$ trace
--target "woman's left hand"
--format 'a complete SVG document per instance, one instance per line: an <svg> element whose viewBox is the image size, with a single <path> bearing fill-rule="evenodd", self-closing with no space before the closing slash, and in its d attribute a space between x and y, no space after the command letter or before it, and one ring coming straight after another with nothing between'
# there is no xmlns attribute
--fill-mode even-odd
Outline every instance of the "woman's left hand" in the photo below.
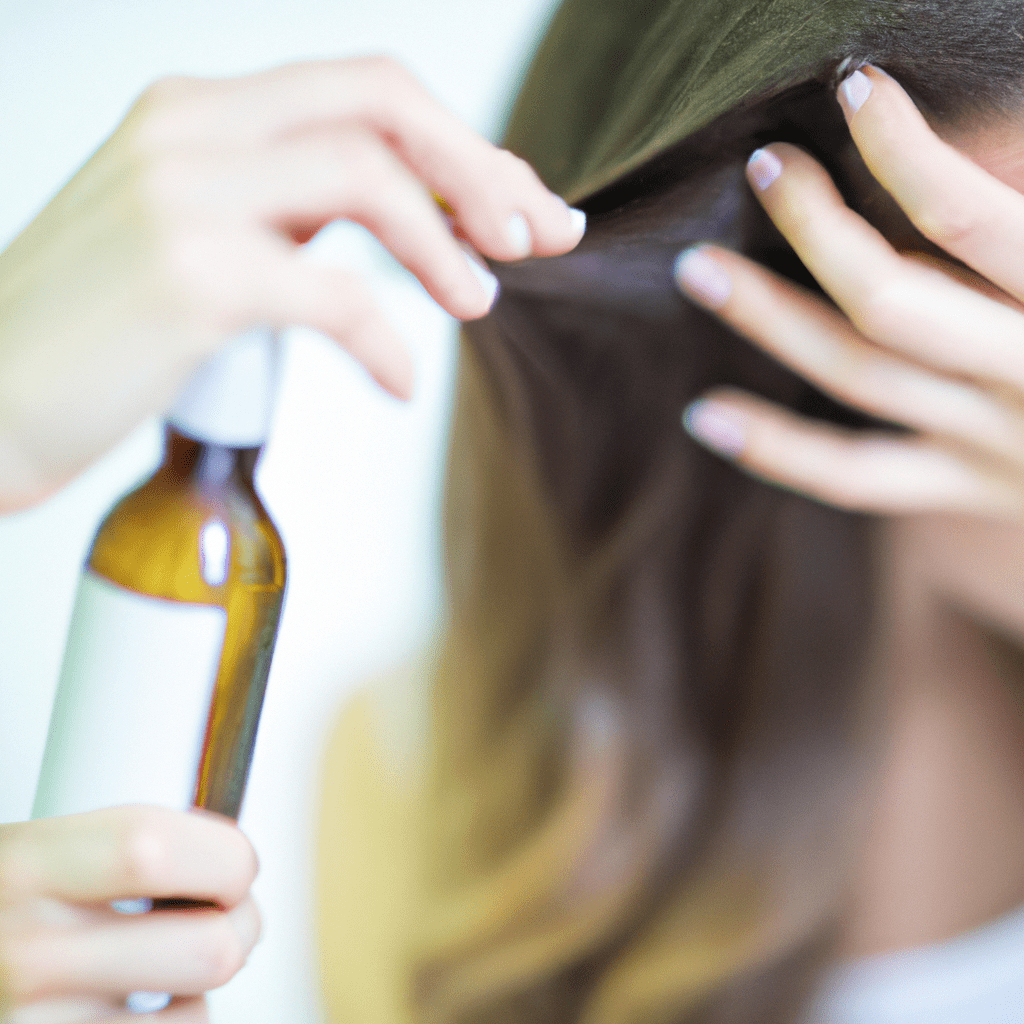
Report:
<svg viewBox="0 0 1024 1024"><path fill-rule="evenodd" d="M709 245L684 252L677 264L679 287L746 337L839 400L911 429L910 434L850 430L805 418L741 391L721 388L690 404L684 420L694 438L756 475L840 507L885 514L942 510L1021 518L1024 507L1024 196L936 136L905 92L886 74L869 67L844 82L839 95L854 139L870 170L925 236L969 268L897 252L882 235L846 206L824 169L801 149L779 143L753 154L747 176L771 218L837 307L741 256ZM1006 165L1024 182L1024 142L1016 166Z"/></svg>

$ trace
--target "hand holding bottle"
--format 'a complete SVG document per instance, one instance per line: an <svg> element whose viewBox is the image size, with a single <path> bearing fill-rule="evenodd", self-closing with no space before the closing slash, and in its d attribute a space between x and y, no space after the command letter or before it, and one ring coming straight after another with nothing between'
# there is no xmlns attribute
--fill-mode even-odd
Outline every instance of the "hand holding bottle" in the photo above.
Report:
<svg viewBox="0 0 1024 1024"><path fill-rule="evenodd" d="M178 1024L207 1024L204 992L226 983L245 962L259 936L261 918L249 891L257 870L256 856L243 834L226 820L213 814L134 806L0 826L0 1021L9 1024L133 1019L124 1010L127 994L138 991L175 992L178 997L156 1017ZM157 899L163 897L183 897L214 902L218 908L184 911L158 911L131 917L112 909L112 901Z"/></svg>
<svg viewBox="0 0 1024 1024"><path fill-rule="evenodd" d="M409 357L360 281L342 270L314 265L302 257L301 244L334 218L351 219L368 227L448 312L464 320L486 314L495 293L490 274L466 256L456 234L485 256L503 260L565 252L582 237L582 218L546 189L526 164L487 142L441 107L404 69L386 58L301 63L234 80L169 79L145 91L119 128L0 257L0 511L26 506L58 488L145 417L168 408L189 375L224 339L254 326L306 325L336 338L390 393L407 398L413 381ZM432 196L441 197L452 212L452 227Z"/></svg>

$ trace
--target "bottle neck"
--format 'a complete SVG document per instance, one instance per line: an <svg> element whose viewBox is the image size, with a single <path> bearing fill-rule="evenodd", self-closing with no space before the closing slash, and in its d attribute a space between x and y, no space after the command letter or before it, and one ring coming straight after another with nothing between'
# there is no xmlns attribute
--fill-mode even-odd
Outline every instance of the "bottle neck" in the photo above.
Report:
<svg viewBox="0 0 1024 1024"><path fill-rule="evenodd" d="M199 440L181 432L169 422L165 429L165 467L179 480L186 481L202 490L217 490L227 487L255 491L255 470L263 450L262 445L242 447L230 446Z"/></svg>

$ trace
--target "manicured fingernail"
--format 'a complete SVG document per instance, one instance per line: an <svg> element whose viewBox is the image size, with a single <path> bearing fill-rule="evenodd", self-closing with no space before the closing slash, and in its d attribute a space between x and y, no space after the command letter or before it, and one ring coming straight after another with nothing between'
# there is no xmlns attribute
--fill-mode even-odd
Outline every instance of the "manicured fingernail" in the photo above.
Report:
<svg viewBox="0 0 1024 1024"><path fill-rule="evenodd" d="M172 995L167 993L139 991L131 993L126 997L125 1004L126 1009L137 1014L151 1014L156 1013L168 1006L172 999Z"/></svg>
<svg viewBox="0 0 1024 1024"><path fill-rule="evenodd" d="M517 258L526 258L532 253L533 243L530 228L524 216L518 212L511 215L506 225L506 236Z"/></svg>
<svg viewBox="0 0 1024 1024"><path fill-rule="evenodd" d="M469 247L464 247L463 251L466 262L487 298L488 306L493 305L499 289L499 283L497 279L479 260L471 251L467 251Z"/></svg>
<svg viewBox="0 0 1024 1024"><path fill-rule="evenodd" d="M758 149L751 156L748 161L747 170L750 181L760 191L764 191L774 183L781 175L783 168L782 163L776 155L768 150Z"/></svg>
<svg viewBox="0 0 1024 1024"><path fill-rule="evenodd" d="M703 247L694 247L680 253L675 263L674 274L679 287L691 297L702 304L712 309L718 309L726 302L732 292L732 282L726 271L704 251Z"/></svg>
<svg viewBox="0 0 1024 1024"><path fill-rule="evenodd" d="M746 418L740 413L711 399L698 399L690 404L683 413L682 421L685 429L696 440L726 458L734 458L741 454L746 444L747 424Z"/></svg>
<svg viewBox="0 0 1024 1024"><path fill-rule="evenodd" d="M856 70L841 83L838 88L838 97L841 105L848 116L853 116L861 107L869 96L872 90L872 84L869 78L860 70Z"/></svg>
<svg viewBox="0 0 1024 1024"><path fill-rule="evenodd" d="M125 915L138 915L150 912L153 907L153 903L152 899L146 898L136 898L132 899L122 899L111 901L111 908L118 913Z"/></svg>
<svg viewBox="0 0 1024 1024"><path fill-rule="evenodd" d="M569 207L570 222L574 230L581 236L585 233L587 222L587 218L585 212L579 209Z"/></svg>

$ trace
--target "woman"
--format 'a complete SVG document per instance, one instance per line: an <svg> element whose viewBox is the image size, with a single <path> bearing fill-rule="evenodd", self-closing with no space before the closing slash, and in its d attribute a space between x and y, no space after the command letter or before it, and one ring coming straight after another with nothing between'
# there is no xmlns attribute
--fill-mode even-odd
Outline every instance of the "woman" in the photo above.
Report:
<svg viewBox="0 0 1024 1024"><path fill-rule="evenodd" d="M808 1012L824 968L845 958L944 942L1011 910L1024 899L1024 731L1018 710L1024 606L1020 599L1023 287L1015 245L1023 215L1024 15L1015 3L857 0L822 4L729 0L624 4L569 0L558 13L523 88L505 141L590 217L587 238L571 255L501 269L502 295L491 316L466 331L446 502L449 613L436 653L347 711L328 765L322 862L324 974L337 1020L788 1021ZM820 1020L859 1021L856 992L822 997ZM999 995L977 986L930 1007L939 1016ZM987 1020L1019 1013L1018 986ZM418 724L407 709L423 703L421 673L430 678L428 706ZM678 428L683 407L690 433L728 462L695 447Z"/></svg>
<svg viewBox="0 0 1024 1024"><path fill-rule="evenodd" d="M564 252L581 238L583 223L527 167L462 125L392 60L369 58L290 65L236 80L164 80L145 92L118 130L0 257L0 512L19 509L52 493L145 417L165 410L187 377L230 334L258 324L314 326L339 342L395 397L407 396L413 384L409 359L358 278L302 259L301 243L336 217L360 221L375 233L453 316L481 316L493 302L496 283L451 233L493 259ZM129 806L54 819L0 825L0 1021L13 1024L125 1019L125 997L134 991L172 992L179 996L159 1017L184 1024L208 1020L203 993L226 982L244 963L260 934L260 917L250 892L258 861L249 842L234 825L214 815ZM115 914L111 901L142 901L170 894L215 902L216 910ZM431 194L445 198L453 214L447 219Z"/></svg>

